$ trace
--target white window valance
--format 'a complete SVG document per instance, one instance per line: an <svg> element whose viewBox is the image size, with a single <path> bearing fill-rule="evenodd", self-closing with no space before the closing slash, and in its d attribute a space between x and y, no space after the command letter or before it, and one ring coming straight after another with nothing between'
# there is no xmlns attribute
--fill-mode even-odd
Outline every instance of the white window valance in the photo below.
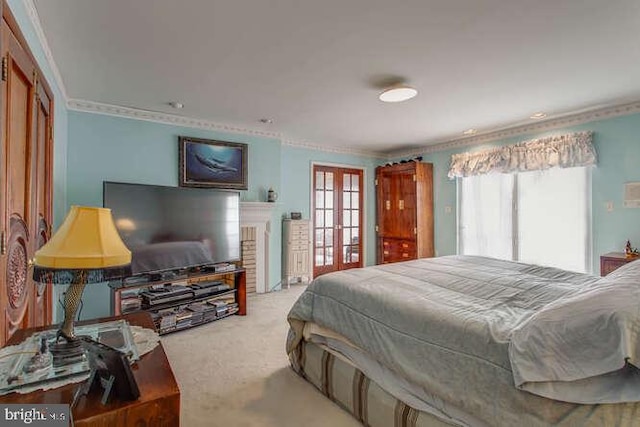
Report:
<svg viewBox="0 0 640 427"><path fill-rule="evenodd" d="M592 142L593 138L593 132L588 131L548 137L521 142L516 144L478 152L468 152L452 155L450 169L448 174L449 178L464 177L492 173L512 173L546 169L554 167L572 167L592 165L596 164L596 153Z"/></svg>

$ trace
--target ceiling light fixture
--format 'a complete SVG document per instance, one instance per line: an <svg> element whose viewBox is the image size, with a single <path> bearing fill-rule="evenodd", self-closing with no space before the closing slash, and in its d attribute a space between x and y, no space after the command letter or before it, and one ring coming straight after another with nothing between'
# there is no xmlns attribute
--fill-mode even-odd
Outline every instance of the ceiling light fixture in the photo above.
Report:
<svg viewBox="0 0 640 427"><path fill-rule="evenodd" d="M174 108L176 109L180 109L184 108L184 104L181 103L176 101L171 101L173 102L169 102L169 105Z"/></svg>
<svg viewBox="0 0 640 427"><path fill-rule="evenodd" d="M477 133L477 129L471 128L462 132L465 135L473 135Z"/></svg>
<svg viewBox="0 0 640 427"><path fill-rule="evenodd" d="M530 116L530 119L538 120L547 117L547 114L543 112L536 112Z"/></svg>
<svg viewBox="0 0 640 427"><path fill-rule="evenodd" d="M379 95L379 99L384 102L394 103L395 102L400 102L408 100L416 96L418 91L414 88L407 85L402 84L398 84L390 87L386 89Z"/></svg>
<svg viewBox="0 0 640 427"><path fill-rule="evenodd" d="M261 118L259 121L264 124L271 124L273 123L273 119L265 118Z"/></svg>

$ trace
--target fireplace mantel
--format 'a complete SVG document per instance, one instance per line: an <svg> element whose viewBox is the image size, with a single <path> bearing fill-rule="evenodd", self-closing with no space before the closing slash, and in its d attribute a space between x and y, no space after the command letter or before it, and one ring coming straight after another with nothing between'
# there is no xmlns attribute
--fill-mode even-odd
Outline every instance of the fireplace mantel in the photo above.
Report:
<svg viewBox="0 0 640 427"><path fill-rule="evenodd" d="M246 223L263 222L270 222L271 218L271 215L276 204L268 202L240 202L240 222L242 227Z"/></svg>
<svg viewBox="0 0 640 427"><path fill-rule="evenodd" d="M240 227L256 227L256 293L262 293L268 292L269 268L269 243L272 214L276 204L268 202L240 202Z"/></svg>

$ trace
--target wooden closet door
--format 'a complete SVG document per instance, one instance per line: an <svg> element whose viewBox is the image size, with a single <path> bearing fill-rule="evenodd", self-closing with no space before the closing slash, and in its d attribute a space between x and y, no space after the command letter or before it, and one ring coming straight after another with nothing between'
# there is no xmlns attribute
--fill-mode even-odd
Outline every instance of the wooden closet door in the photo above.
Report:
<svg viewBox="0 0 640 427"><path fill-rule="evenodd" d="M397 237L405 239L415 239L416 229L416 214L417 216L415 173L411 170L396 174L396 179L399 188L397 193L398 197L397 204L397 211L399 228L396 232Z"/></svg>
<svg viewBox="0 0 640 427"><path fill-rule="evenodd" d="M38 88L36 68L33 61L9 27L7 21L3 18L0 44L2 48L3 65L2 86L2 170L1 224L0 271L0 307L3 323L0 333L0 345L4 343L17 329L45 325L51 323L51 294L50 285L38 285L33 281L30 263L36 250L46 242L50 232L51 210L51 101L43 87Z"/></svg>
<svg viewBox="0 0 640 427"><path fill-rule="evenodd" d="M51 236L52 228L52 194L53 180L52 173L53 167L52 154L52 100L41 82L36 81L35 138L36 149L34 162L35 170L34 180L35 188L30 197L34 203L33 218L31 229L35 231L33 240L34 248L34 253L46 243ZM53 293L52 284L35 283L34 306L32 322L33 326L42 326L52 323L52 299Z"/></svg>
<svg viewBox="0 0 640 427"><path fill-rule="evenodd" d="M377 178L378 182L378 205L377 207L380 219L379 227L381 235L386 235L395 236L398 232L398 225L397 216L390 214L395 208L398 202L398 197L399 183L394 174L390 173L380 173Z"/></svg>

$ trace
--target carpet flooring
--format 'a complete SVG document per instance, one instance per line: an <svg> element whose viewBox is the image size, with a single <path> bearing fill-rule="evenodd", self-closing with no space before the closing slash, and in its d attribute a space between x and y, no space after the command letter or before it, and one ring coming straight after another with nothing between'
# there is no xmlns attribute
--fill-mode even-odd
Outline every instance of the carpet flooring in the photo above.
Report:
<svg viewBox="0 0 640 427"><path fill-rule="evenodd" d="M248 296L247 316L233 316L209 324L161 337L163 344L181 391L181 426L274 427L354 427L360 425L351 415L326 398L310 384L303 380L290 369L285 350L285 341L288 328L286 316L290 308L304 289L304 285L294 285L288 290Z"/></svg>

